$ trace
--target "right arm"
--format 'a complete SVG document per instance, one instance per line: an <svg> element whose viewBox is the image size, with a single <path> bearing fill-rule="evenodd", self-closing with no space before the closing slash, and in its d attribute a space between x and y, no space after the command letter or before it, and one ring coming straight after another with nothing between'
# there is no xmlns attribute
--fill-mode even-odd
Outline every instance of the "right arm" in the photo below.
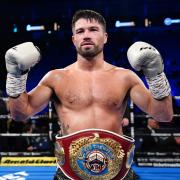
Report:
<svg viewBox="0 0 180 180"><path fill-rule="evenodd" d="M6 90L9 97L9 109L13 119L18 120L24 120L35 114L40 111L47 105L52 94L52 90L49 85L48 78L49 80L49 75L46 75L41 81L38 85L38 86L28 93L26 93L26 83L29 69L33 67L35 64L39 62L41 56L39 50L34 44L30 42L26 42L18 45L12 48L7 51L5 56L7 72Z"/></svg>
<svg viewBox="0 0 180 180"><path fill-rule="evenodd" d="M13 98L9 97L9 104L10 112L14 120L24 120L30 117L44 109L48 104L50 99L53 92L51 88L46 85L44 80L42 80L38 85L37 87L36 87L28 93L25 92L21 94L18 98Z"/></svg>

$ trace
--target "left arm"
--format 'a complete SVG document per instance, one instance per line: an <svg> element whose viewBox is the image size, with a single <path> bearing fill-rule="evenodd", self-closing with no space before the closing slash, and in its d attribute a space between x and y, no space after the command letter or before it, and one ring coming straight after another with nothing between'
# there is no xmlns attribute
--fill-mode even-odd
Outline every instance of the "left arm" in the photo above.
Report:
<svg viewBox="0 0 180 180"><path fill-rule="evenodd" d="M133 83L131 88L130 91L130 96L133 102L142 110L151 116L155 119L160 122L169 122L172 120L173 116L172 100L171 95L169 95L159 100L158 100L154 98L153 97L150 91L145 87L143 83L136 74L132 73L131 78Z"/></svg>
<svg viewBox="0 0 180 180"><path fill-rule="evenodd" d="M130 95L132 99L139 107L150 115L158 121L164 122L168 122L172 120L173 114L172 102L171 93L171 89L168 81L164 72L164 67L162 58L160 54L157 50L156 48L149 44L144 42L136 42L129 48L127 53L128 59L133 68L137 70L142 70L149 86L149 90L148 91L142 82L135 74L131 75L132 85L130 89Z"/></svg>

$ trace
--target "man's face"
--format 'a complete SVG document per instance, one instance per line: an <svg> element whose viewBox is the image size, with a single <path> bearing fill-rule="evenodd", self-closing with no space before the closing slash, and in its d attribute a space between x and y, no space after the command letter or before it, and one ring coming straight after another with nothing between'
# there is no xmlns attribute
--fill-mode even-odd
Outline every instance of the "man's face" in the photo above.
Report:
<svg viewBox="0 0 180 180"><path fill-rule="evenodd" d="M92 21L85 19L81 18L83 19L79 19L75 24L75 28L74 26L72 40L75 46L78 53L79 54L84 57L89 58L93 57L102 52L103 50L104 45L107 41L107 34L108 33L104 32L102 25L97 22L97 21L93 19Z"/></svg>

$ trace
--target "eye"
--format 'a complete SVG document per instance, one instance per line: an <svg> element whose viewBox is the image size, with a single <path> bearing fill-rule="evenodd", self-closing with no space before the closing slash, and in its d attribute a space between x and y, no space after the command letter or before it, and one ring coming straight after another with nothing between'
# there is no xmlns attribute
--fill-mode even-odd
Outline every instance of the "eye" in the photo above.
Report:
<svg viewBox="0 0 180 180"><path fill-rule="evenodd" d="M77 30L76 33L77 34L83 33L83 30Z"/></svg>
<svg viewBox="0 0 180 180"><path fill-rule="evenodd" d="M98 29L96 28L92 28L91 31L98 31Z"/></svg>

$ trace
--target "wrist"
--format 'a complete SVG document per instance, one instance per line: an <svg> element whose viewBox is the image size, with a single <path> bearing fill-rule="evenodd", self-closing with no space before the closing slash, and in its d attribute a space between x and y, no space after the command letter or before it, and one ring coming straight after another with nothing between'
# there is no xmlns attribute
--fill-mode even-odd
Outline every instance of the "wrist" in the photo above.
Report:
<svg viewBox="0 0 180 180"><path fill-rule="evenodd" d="M14 75L9 73L7 74L6 87L6 91L8 95L9 96L13 98L16 98L20 96L20 94L21 94L26 91L26 84L28 73L21 75L17 77Z"/></svg>
<svg viewBox="0 0 180 180"><path fill-rule="evenodd" d="M165 97L169 96L171 92L171 89L167 78L166 77L165 73L163 72L159 74L154 77L148 78L150 77L146 77L146 80L149 86L149 89L153 97L154 98L159 100L164 98Z"/></svg>

